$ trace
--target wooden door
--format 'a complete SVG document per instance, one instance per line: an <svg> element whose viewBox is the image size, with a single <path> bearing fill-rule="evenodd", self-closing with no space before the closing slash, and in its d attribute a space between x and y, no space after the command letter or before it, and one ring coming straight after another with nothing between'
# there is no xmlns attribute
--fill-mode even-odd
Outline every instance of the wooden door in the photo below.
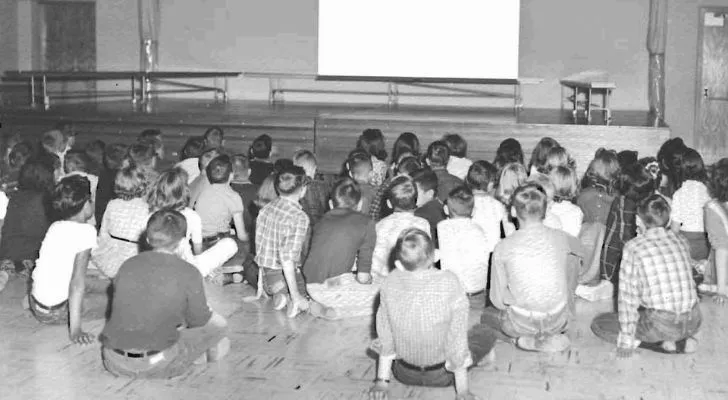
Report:
<svg viewBox="0 0 728 400"><path fill-rule="evenodd" d="M706 163L710 164L724 157L728 157L728 8L705 7L700 10L698 72L697 76L696 117L695 134L697 149L703 156Z"/></svg>

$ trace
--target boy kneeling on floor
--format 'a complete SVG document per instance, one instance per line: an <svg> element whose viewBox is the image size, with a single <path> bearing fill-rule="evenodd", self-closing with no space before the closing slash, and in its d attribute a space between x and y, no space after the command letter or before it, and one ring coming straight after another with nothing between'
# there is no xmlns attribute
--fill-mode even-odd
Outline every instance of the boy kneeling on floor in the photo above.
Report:
<svg viewBox="0 0 728 400"><path fill-rule="evenodd" d="M638 346L665 353L691 353L697 350L697 341L694 337L702 323L695 283L692 274L693 261L690 256L690 245L684 237L672 231L668 226L670 219L670 207L661 195L653 194L638 206L638 214L646 226L645 233L625 243L619 273L618 312L599 315L593 321L591 327L595 335L606 341L617 345L617 356L622 358L631 357Z"/></svg>
<svg viewBox="0 0 728 400"><path fill-rule="evenodd" d="M227 322L223 317L211 311L207 303L201 274L196 268L176 255L186 236L187 229L185 217L176 210L159 210L150 217L145 234L146 240L151 250L139 254L124 262L114 280L114 290L111 314L101 335L103 363L106 369L114 375L138 378L167 378L180 375L194 362L204 356L208 362L218 360L226 355L230 347L230 342L226 335Z"/></svg>

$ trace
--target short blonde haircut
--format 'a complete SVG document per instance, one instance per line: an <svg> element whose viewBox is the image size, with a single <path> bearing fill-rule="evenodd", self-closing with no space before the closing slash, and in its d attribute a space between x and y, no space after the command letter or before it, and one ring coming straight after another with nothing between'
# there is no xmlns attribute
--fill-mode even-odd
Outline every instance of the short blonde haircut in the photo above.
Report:
<svg viewBox="0 0 728 400"><path fill-rule="evenodd" d="M311 151L303 149L298 151L294 153L292 160L294 165L301 167L307 170L311 169L312 170L317 168L317 161L315 155Z"/></svg>
<svg viewBox="0 0 728 400"><path fill-rule="evenodd" d="M573 169L563 166L559 166L550 171L549 175L554 187L554 201L558 202L565 201L572 201L578 194L578 186L576 174Z"/></svg>
<svg viewBox="0 0 728 400"><path fill-rule="evenodd" d="M500 172L496 192L496 196L500 201L506 205L510 205L512 195L516 189L524 183L528 177L525 167L520 163L509 163L504 166Z"/></svg>
<svg viewBox="0 0 728 400"><path fill-rule="evenodd" d="M551 169L553 169L560 166L564 166L576 170L576 162L567 150L561 146L557 146L550 149L547 155L543 170L538 171L544 173L549 173Z"/></svg>
<svg viewBox="0 0 728 400"><path fill-rule="evenodd" d="M547 208L547 195L542 186L537 183L527 183L517 189L513 195L513 206L519 219L527 220L530 219L535 219L544 220Z"/></svg>
<svg viewBox="0 0 728 400"><path fill-rule="evenodd" d="M142 168L134 166L129 166L120 170L116 175L114 187L114 190L117 197L123 200L131 200L135 198L140 198L145 195L148 184L148 176Z"/></svg>
<svg viewBox="0 0 728 400"><path fill-rule="evenodd" d="M434 263L434 246L431 239L427 233L417 228L407 228L399 236L393 251L396 259L401 263L405 270L411 271L428 268Z"/></svg>
<svg viewBox="0 0 728 400"><path fill-rule="evenodd" d="M549 176L541 173L534 173L528 178L527 183L534 183L542 187L547 197L548 201L554 200L555 190L554 184Z"/></svg>

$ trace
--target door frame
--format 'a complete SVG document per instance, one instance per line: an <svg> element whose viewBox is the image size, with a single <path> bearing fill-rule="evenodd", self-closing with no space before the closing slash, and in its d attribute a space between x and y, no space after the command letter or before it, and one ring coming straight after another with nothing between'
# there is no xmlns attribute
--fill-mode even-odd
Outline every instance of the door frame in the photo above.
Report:
<svg viewBox="0 0 728 400"><path fill-rule="evenodd" d="M693 147L698 147L700 143L701 113L701 106L703 99L703 62L704 58L703 49L705 17L706 13L720 13L724 14L725 23L728 24L728 6L701 6L698 10L698 30L697 53L697 61L694 94L695 92L693 135Z"/></svg>

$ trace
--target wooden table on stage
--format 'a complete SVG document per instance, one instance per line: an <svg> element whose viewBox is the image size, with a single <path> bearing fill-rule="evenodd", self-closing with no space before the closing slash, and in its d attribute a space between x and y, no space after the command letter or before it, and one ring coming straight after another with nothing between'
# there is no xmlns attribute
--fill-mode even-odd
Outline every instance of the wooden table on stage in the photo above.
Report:
<svg viewBox="0 0 728 400"><path fill-rule="evenodd" d="M48 90L48 81L119 81L126 80L131 83L130 92L132 104L146 104L152 94L164 94L202 92L214 92L216 101L220 95L223 101L227 101L228 78L241 76L241 72L219 71L204 72L182 71L154 71L150 72L136 71L96 71L66 72L34 70L26 71L6 71L1 80L16 82L28 82L30 91L30 105L35 108L38 104L37 100L39 92L42 99L42 103L45 109L50 108L50 94ZM213 86L199 85L176 81L186 79L202 79L209 78L215 79ZM86 97L119 96L119 91L105 93L95 92L85 92L74 97ZM160 89L150 90L151 84L174 86L174 89ZM217 78L223 78L223 88L217 87Z"/></svg>
<svg viewBox="0 0 728 400"><path fill-rule="evenodd" d="M575 123L577 119L579 111L584 111L587 118L587 122L591 123L591 111L603 111L605 114L605 124L609 125L611 121L610 97L613 90L616 89L616 84L609 82L565 80L560 81L561 85L562 110L563 104L565 98L572 102L573 106L572 112ZM578 95L580 91L586 94L586 103L584 108L580 109L578 105ZM602 94L602 102L601 106L592 104L592 93ZM564 94L564 87L571 89L573 97L566 98Z"/></svg>

